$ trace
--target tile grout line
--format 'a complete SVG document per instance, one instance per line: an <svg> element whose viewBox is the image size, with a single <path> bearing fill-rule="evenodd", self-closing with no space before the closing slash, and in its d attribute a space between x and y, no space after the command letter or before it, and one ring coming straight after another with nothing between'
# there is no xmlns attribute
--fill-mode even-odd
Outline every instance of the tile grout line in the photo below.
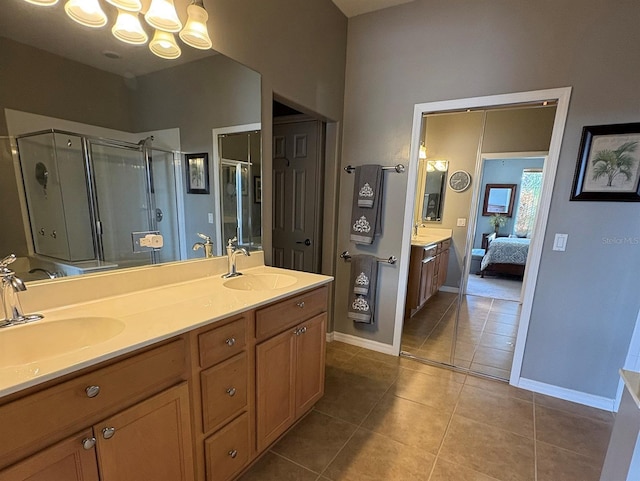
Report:
<svg viewBox="0 0 640 481"><path fill-rule="evenodd" d="M436 454L434 460L433 465L428 476L427 481L429 481L434 471L447 435L460 400L462 389L466 383L469 374L467 374L461 388L453 410L451 414L448 422L444 432Z"/></svg>
<svg viewBox="0 0 640 481"><path fill-rule="evenodd" d="M396 382L399 376L399 373L402 368L400 368L396 376L382 395L376 402L363 418L361 422L355 426L356 428L346 441L342 445L320 473L316 481L320 479L346 446L356 433L362 426L362 425L384 397L391 388ZM340 420L344 422L348 422L349 421ZM348 423L354 425L354 423Z"/></svg>

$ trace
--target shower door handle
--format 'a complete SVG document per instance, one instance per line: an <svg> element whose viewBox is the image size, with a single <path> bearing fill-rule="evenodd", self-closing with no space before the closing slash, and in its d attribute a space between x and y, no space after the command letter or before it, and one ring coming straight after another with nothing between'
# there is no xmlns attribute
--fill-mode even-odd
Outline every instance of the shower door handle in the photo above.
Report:
<svg viewBox="0 0 640 481"><path fill-rule="evenodd" d="M102 223L101 221L96 221L96 231L98 235L102 235L103 234Z"/></svg>

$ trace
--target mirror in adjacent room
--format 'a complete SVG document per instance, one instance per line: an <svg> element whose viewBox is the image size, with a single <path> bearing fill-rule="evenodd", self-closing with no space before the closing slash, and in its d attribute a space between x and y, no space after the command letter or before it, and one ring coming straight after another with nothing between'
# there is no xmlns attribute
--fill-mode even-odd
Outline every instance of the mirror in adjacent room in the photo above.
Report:
<svg viewBox="0 0 640 481"><path fill-rule="evenodd" d="M442 219L442 214L444 206L444 197L448 168L448 161L444 160L421 160L420 164L420 168L423 172L422 176L424 177L422 203L422 222L440 222Z"/></svg>
<svg viewBox="0 0 640 481"><path fill-rule="evenodd" d="M485 190L482 216L489 216L495 214L500 214L508 217L512 217L517 184L487 184Z"/></svg>
<svg viewBox="0 0 640 481"><path fill-rule="evenodd" d="M0 69L5 73L0 93L0 188L3 194L3 208L0 214L0 254L16 253L20 261L13 265L24 280L39 280L58 275L77 275L112 269L202 258L204 251L192 249L200 233L213 238L215 255L223 255L224 235L237 236L250 248L261 248L261 212L252 187L261 176L260 131L254 132L242 161L246 178L238 196L235 226L221 218L220 166L215 160L213 131L239 125L259 125L261 118L261 75L212 50L197 50L177 40L183 55L173 61L154 56L147 45L128 45L114 38L109 27L93 30L74 23L65 15L63 2L46 8L16 0L5 5L0 20ZM210 189L187 193L185 154L207 153ZM158 250L139 246L146 232L162 234L165 244ZM117 15L117 9L106 2L100 2L111 26ZM187 0L174 2L180 18L185 23ZM144 25L150 38L153 31Z"/></svg>

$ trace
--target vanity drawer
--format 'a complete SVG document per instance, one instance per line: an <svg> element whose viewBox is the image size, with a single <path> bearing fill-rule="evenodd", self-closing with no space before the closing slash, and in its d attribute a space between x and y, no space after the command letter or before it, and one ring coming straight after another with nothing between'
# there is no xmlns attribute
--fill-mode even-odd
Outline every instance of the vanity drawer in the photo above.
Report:
<svg viewBox="0 0 640 481"><path fill-rule="evenodd" d="M206 474L207 481L225 481L231 479L241 471L247 464L249 460L249 451L250 443L248 414L245 413L236 419L212 436L205 440Z"/></svg>
<svg viewBox="0 0 640 481"><path fill-rule="evenodd" d="M247 317L243 316L234 321L203 333L198 336L200 367L206 368L231 357L241 352L246 347L246 339Z"/></svg>
<svg viewBox="0 0 640 481"><path fill-rule="evenodd" d="M422 259L425 260L430 258L436 255L438 251L438 245L434 244L423 248Z"/></svg>
<svg viewBox="0 0 640 481"><path fill-rule="evenodd" d="M247 354L244 352L201 373L201 382L203 414L203 431L207 433L216 429L224 424L246 408L247 404L248 375Z"/></svg>
<svg viewBox="0 0 640 481"><path fill-rule="evenodd" d="M2 422L2 449L0 453L0 468L56 442L81 428L94 423L108 416L184 379L186 370L185 344L183 338L77 377L0 406L0 418ZM88 387L98 387L95 397L88 397Z"/></svg>
<svg viewBox="0 0 640 481"><path fill-rule="evenodd" d="M322 312L325 312L327 308L327 287L322 287L282 301L262 309L256 311L256 337L258 341L263 340Z"/></svg>

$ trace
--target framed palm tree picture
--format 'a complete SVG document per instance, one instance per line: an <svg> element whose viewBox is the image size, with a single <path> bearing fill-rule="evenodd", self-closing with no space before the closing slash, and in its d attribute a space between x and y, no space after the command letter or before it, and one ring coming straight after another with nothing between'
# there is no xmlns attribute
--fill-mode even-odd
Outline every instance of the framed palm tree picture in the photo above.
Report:
<svg viewBox="0 0 640 481"><path fill-rule="evenodd" d="M583 130L577 166L570 200L605 201L640 201L640 123L630 123L595 126L585 126Z"/></svg>

